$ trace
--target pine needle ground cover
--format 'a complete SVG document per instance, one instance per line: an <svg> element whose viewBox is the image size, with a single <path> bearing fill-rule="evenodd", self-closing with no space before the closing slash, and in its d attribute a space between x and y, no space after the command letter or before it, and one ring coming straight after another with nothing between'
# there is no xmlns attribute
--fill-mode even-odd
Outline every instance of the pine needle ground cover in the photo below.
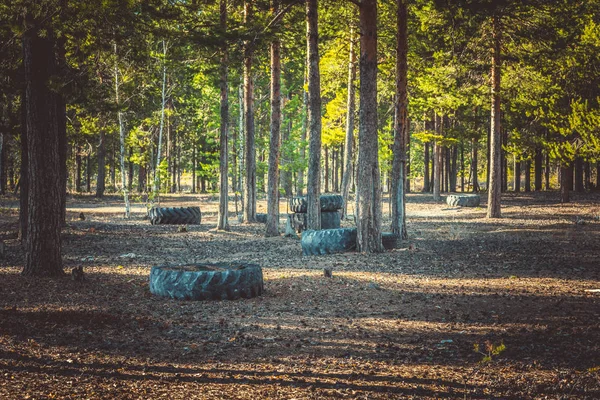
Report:
<svg viewBox="0 0 600 400"><path fill-rule="evenodd" d="M166 197L164 207L201 206L203 224L178 231L177 226L153 225L143 218L144 204L133 204L131 220L122 219L122 205L116 197L100 201L85 197L69 199L63 257L66 271L83 264L86 280L25 278L19 275L25 259L16 237L17 219L16 200L4 197L0 218L0 233L7 249L0 263L0 398L216 398L256 399L391 398L435 399L439 398L600 399L600 295L593 289L600 289L600 196L587 194L566 205L558 204L558 193L504 194L503 219L485 220L485 208L460 208L432 202L429 195L409 194L407 203L409 239L395 249L376 256L356 253L303 257L298 238L264 238L264 224L233 224L229 232L215 231L218 197L209 195ZM260 297L231 301L175 301L150 294L147 280L152 265L239 261L262 265L265 291ZM267 203L260 201L258 212L265 212ZM324 277L323 269L332 269L332 277Z"/></svg>

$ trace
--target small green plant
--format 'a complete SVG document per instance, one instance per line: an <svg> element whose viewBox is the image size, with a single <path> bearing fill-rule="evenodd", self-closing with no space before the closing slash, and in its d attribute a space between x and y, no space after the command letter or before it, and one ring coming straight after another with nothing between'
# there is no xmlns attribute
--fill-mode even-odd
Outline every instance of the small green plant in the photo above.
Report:
<svg viewBox="0 0 600 400"><path fill-rule="evenodd" d="M474 351L479 354L484 355L480 363L486 363L492 361L493 357L497 356L503 352L506 348L503 342L498 345L496 345L490 341L486 341L483 350L478 343L474 344Z"/></svg>

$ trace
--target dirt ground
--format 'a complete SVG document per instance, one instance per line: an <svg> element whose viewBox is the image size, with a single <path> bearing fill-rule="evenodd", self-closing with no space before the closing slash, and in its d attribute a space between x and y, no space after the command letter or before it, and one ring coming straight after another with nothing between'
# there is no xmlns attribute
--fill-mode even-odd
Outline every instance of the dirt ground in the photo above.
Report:
<svg viewBox="0 0 600 400"><path fill-rule="evenodd" d="M120 200L113 196L101 201L83 195L69 199L63 249L65 270L82 265L87 278L85 282L20 277L24 256L16 237L17 200L3 197L0 212L0 236L7 248L0 262L0 398L146 399L153 398L186 399L312 399L335 398L366 399L428 399L451 398L486 399L600 399L600 293L592 291L600 288L600 194L575 195L572 204L560 205L558 192L503 195L503 219L486 220L485 208L458 208L432 202L427 194L409 194L407 203L409 239L396 249L377 255L353 253L325 256L302 256L299 239L263 237L263 224L240 225L232 212L230 232L216 232L216 195L182 195L163 198L163 205L199 205L203 211L202 224L179 233L176 226L152 226L144 218L144 205L136 202L132 219L124 220ZM262 265L266 291L261 297L235 301L195 302L170 300L152 295L148 288L149 270L154 265L201 262L248 261ZM333 267L333 278L323 277L324 267ZM258 212L267 209L262 199Z"/></svg>

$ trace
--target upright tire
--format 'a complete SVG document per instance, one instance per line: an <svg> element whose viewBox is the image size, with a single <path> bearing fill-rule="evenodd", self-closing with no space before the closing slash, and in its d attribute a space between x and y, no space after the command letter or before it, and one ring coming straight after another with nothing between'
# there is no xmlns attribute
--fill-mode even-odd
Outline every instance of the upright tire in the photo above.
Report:
<svg viewBox="0 0 600 400"><path fill-rule="evenodd" d="M321 229L337 229L341 227L341 217L339 211L321 211ZM307 213L295 213L294 218L296 229L298 233L302 232L307 225Z"/></svg>
<svg viewBox="0 0 600 400"><path fill-rule="evenodd" d="M303 232L301 242L302 250L304 255L319 255L339 253L353 251L356 247L357 232L355 228L344 228L342 229L329 229L316 231L314 230L310 230Z"/></svg>
<svg viewBox="0 0 600 400"><path fill-rule="evenodd" d="M267 214L265 213L257 213L256 216L256 221L260 223L266 223L267 221Z"/></svg>
<svg viewBox="0 0 600 400"><path fill-rule="evenodd" d="M249 298L261 295L264 287L262 269L259 265L244 263L233 264L223 263L194 264L179 266L153 266L150 273L150 292L157 295L174 299L185 300L235 300L241 298Z"/></svg>
<svg viewBox="0 0 600 400"><path fill-rule="evenodd" d="M446 199L446 203L451 206L474 207L480 206L480 196L477 194L454 194L452 195L448 195Z"/></svg>
<svg viewBox="0 0 600 400"><path fill-rule="evenodd" d="M321 211L321 229L339 229L341 225L341 220L339 211Z"/></svg>
<svg viewBox="0 0 600 400"><path fill-rule="evenodd" d="M343 207L343 197L340 195L331 194L329 195L320 195L320 203L321 211L337 211Z"/></svg>
<svg viewBox="0 0 600 400"><path fill-rule="evenodd" d="M393 249L397 247L397 243L399 239L399 235L389 232L383 232L382 235L382 244L384 248L388 250Z"/></svg>
<svg viewBox="0 0 600 400"><path fill-rule="evenodd" d="M156 207L149 210L149 218L152 225L160 224L197 225L201 223L201 212L199 207L190 207L164 208Z"/></svg>

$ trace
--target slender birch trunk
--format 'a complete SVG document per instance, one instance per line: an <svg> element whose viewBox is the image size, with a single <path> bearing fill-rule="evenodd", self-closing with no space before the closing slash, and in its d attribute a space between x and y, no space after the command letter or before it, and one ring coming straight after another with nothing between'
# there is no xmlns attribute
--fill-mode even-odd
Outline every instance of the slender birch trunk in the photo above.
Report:
<svg viewBox="0 0 600 400"><path fill-rule="evenodd" d="M125 166L125 130L123 116L120 109L119 86L119 74L117 52L117 43L114 44L115 64L114 70L115 78L115 100L118 111L117 112L119 126L120 142L120 157L121 179L123 193L125 205L125 218L130 218L130 208L129 195L127 185Z"/></svg>
<svg viewBox="0 0 600 400"><path fill-rule="evenodd" d="M344 158L345 164L343 169L342 188L342 194L344 201L341 218L345 218L348 213L348 207L350 186L353 172L352 164L353 160L354 135L355 94L356 66L355 36L354 31L354 24L351 24L350 33L350 48L348 70L348 85L347 110L346 131L344 153Z"/></svg>
<svg viewBox="0 0 600 400"><path fill-rule="evenodd" d="M228 94L228 60L227 43L224 43L222 49L220 80L220 115L221 119L220 124L220 166L219 170L220 174L219 207L218 214L217 229L222 230L229 230L228 217L228 129L229 117ZM223 34L227 31L227 0L220 0L220 27Z"/></svg>
<svg viewBox="0 0 600 400"><path fill-rule="evenodd" d="M281 142L280 138L281 116L281 70L280 47L280 41L275 37L271 44L271 91L270 95L271 109L270 138L269 163L268 176L268 206L266 228L266 236L279 236L279 170L280 150ZM272 0L272 10L274 16L278 11L278 0Z"/></svg>
<svg viewBox="0 0 600 400"><path fill-rule="evenodd" d="M158 142L155 169L154 174L153 192L155 199L155 201L158 205L160 202L159 196L160 184L160 169L162 146L164 127L165 112L166 100L166 81L167 75L166 62L167 46L165 40L162 41L163 49L163 78L162 85L161 108L161 116L159 130L159 138Z"/></svg>

